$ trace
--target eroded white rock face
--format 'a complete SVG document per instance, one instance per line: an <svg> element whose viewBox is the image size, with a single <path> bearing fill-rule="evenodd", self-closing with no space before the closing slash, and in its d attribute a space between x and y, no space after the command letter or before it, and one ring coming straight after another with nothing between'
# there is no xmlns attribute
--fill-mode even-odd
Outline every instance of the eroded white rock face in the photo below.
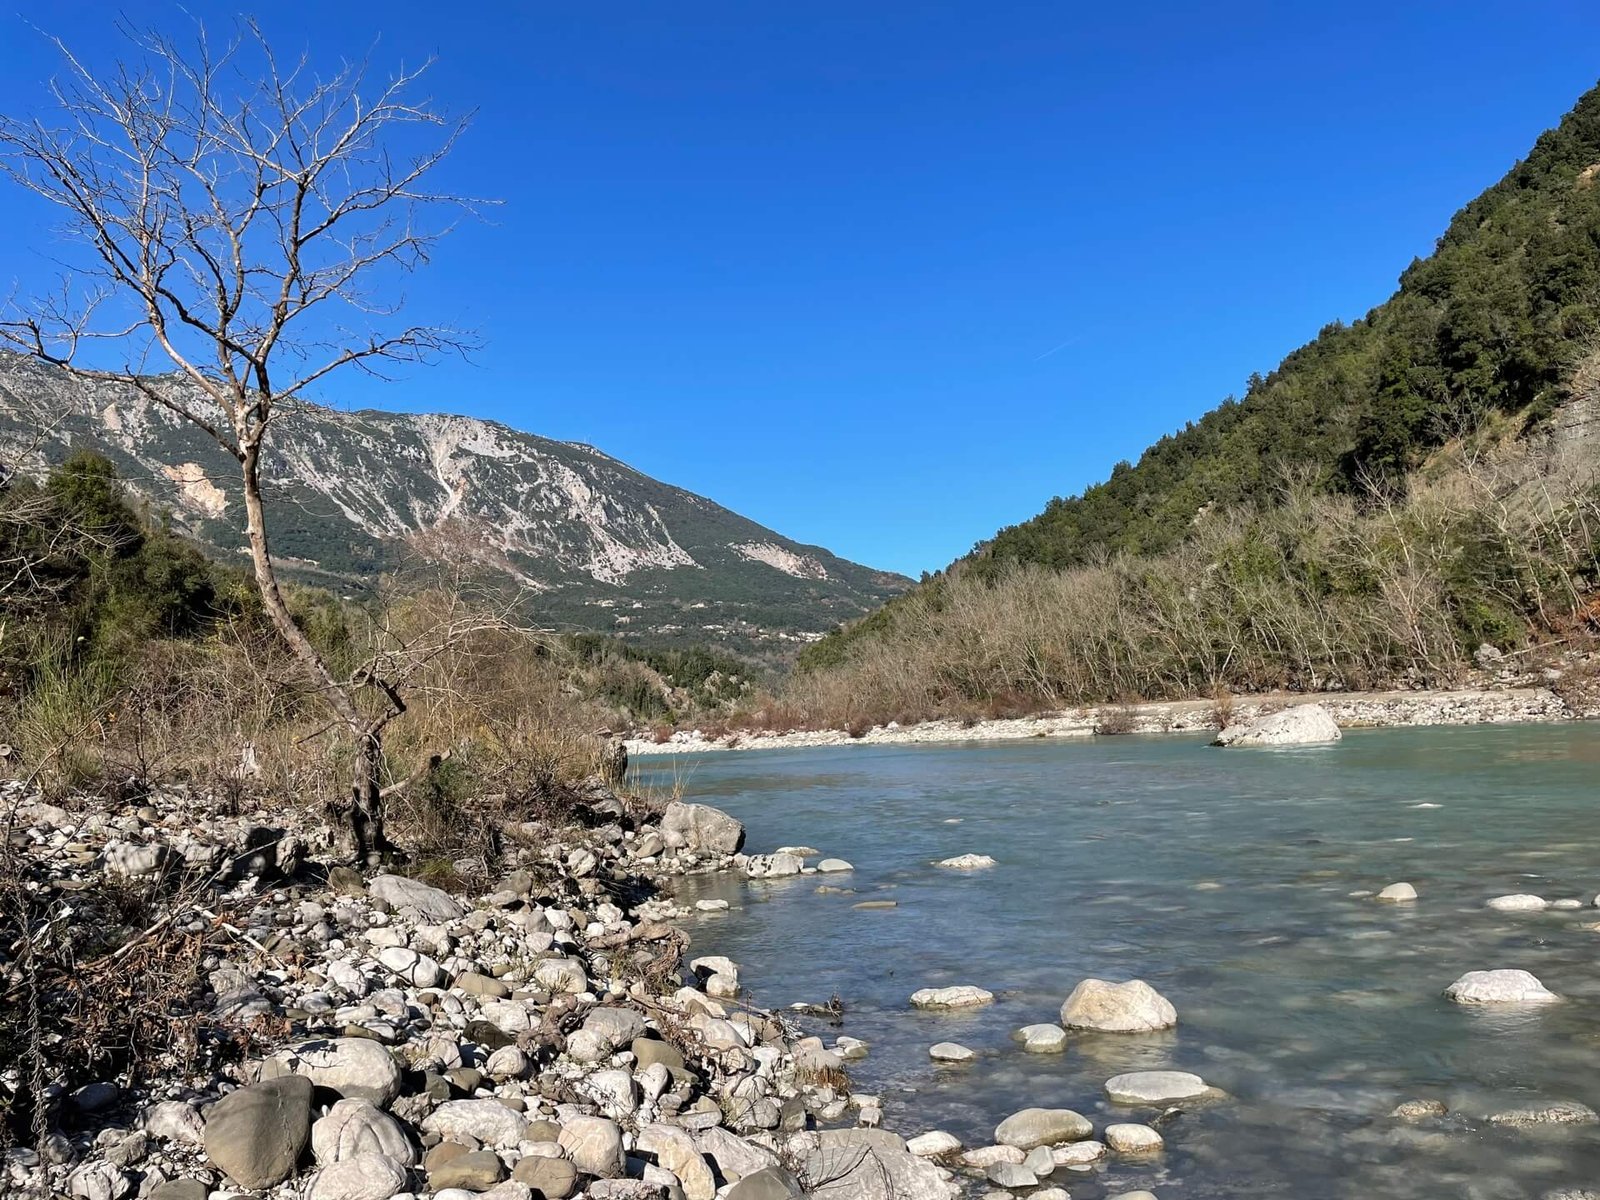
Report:
<svg viewBox="0 0 1600 1200"><path fill-rule="evenodd" d="M1221 730L1213 745L1228 747L1306 745L1338 742L1342 735L1330 712L1321 704L1299 705Z"/></svg>
<svg viewBox="0 0 1600 1200"><path fill-rule="evenodd" d="M1178 1022L1175 1007L1152 987L1140 979L1116 983L1090 978L1079 983L1064 1003L1060 1012L1061 1025L1068 1029L1081 1029L1117 1033L1145 1033L1170 1028Z"/></svg>
<svg viewBox="0 0 1600 1200"><path fill-rule="evenodd" d="M1516 1004L1545 1004L1559 1001L1560 997L1548 990L1532 973L1518 969L1497 969L1466 972L1445 990L1445 996L1456 1003L1464 1005Z"/></svg>

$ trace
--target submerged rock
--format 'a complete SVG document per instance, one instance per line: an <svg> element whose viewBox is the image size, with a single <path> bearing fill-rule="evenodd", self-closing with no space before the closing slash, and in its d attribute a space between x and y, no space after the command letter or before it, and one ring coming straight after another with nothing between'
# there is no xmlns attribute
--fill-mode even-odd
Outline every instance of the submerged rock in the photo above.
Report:
<svg viewBox="0 0 1600 1200"><path fill-rule="evenodd" d="M1243 747L1324 744L1338 742L1342 735L1330 712L1321 704L1299 705L1223 729L1212 744L1223 747Z"/></svg>
<svg viewBox="0 0 1600 1200"><path fill-rule="evenodd" d="M972 870L989 868L996 865L996 860L988 855L984 855L968 853L938 861L935 865L942 868L957 870ZM1597 897L1597 903L1600 903L1600 897Z"/></svg>
<svg viewBox="0 0 1600 1200"><path fill-rule="evenodd" d="M1448 1112L1447 1106L1441 1101L1433 1099L1416 1099L1403 1102L1390 1113L1391 1117L1408 1121L1412 1121L1445 1116Z"/></svg>
<svg viewBox="0 0 1600 1200"><path fill-rule="evenodd" d="M1519 969L1497 969L1466 972L1445 990L1445 996L1456 1003L1466 1005L1509 1004L1542 1004L1556 1002L1561 998L1548 990L1532 973Z"/></svg>
<svg viewBox="0 0 1600 1200"><path fill-rule="evenodd" d="M1068 1040L1066 1031L1058 1026L1046 1023L1026 1026L1016 1031L1012 1036L1014 1040L1020 1042L1024 1051L1031 1053L1059 1053L1064 1051Z"/></svg>
<svg viewBox="0 0 1600 1200"><path fill-rule="evenodd" d="M1556 1101L1493 1113L1487 1118L1491 1124L1511 1128L1522 1128L1541 1125L1589 1125L1600 1123L1600 1115L1584 1104L1570 1101Z"/></svg>
<svg viewBox="0 0 1600 1200"><path fill-rule="evenodd" d="M1139 1071L1116 1076L1106 1082L1105 1090L1109 1098L1115 1103L1131 1105L1159 1105L1210 1096L1214 1093L1201 1077L1191 1073L1175 1071Z"/></svg>
<svg viewBox="0 0 1600 1200"><path fill-rule="evenodd" d="M911 996L912 1006L927 1009L952 1009L978 1006L990 1003L994 998L992 992L970 985L960 985L948 987L920 989Z"/></svg>

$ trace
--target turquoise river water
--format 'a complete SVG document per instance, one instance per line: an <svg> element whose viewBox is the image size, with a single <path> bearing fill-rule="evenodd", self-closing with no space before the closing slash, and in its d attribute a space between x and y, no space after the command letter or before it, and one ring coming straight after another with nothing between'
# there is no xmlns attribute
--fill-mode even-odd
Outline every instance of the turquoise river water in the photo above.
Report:
<svg viewBox="0 0 1600 1200"><path fill-rule="evenodd" d="M1217 751L1186 735L1053 742L756 751L640 760L640 779L726 809L746 823L751 852L805 844L854 863L852 874L748 882L728 874L686 881L683 898L727 897L732 911L692 919L693 952L734 957L750 998L769 1007L842 998L843 1022L801 1021L828 1040L843 1033L870 1041L871 1056L849 1066L855 1089L884 1097L886 1125L907 1136L940 1128L983 1146L1002 1117L1025 1106L1073 1107L1097 1122L1147 1119L1109 1108L1101 1085L1120 1071L1169 1067L1197 1072L1231 1098L1182 1112L1160 1125L1168 1146L1160 1157L1052 1177L1080 1200L1151 1187L1165 1200L1263 1196L1535 1198L1563 1188L1600 1188L1600 1124L1502 1128L1489 1115L1556 1099L1600 1107L1600 925L1600 725L1356 731L1331 748ZM1025 1055L1009 1036L1022 1025L1053 1021L1073 984L1085 977L1144 978L1176 1004L1180 1025L1169 1033L1142 1036L1074 1035L1065 1055ZM1498 967L1530 969L1565 1002L1537 1009L1470 1010L1440 995L1463 971ZM974 983L996 993L995 1004L956 1015L918 1012L907 1001L919 987ZM1584 901L1582 910L1503 915L1484 907L1488 898L1516 891ZM1408 1125L1387 1114L1412 1097L1443 1100L1449 1117ZM953 1067L930 1062L927 1047L948 1039L977 1050L977 1061ZM993 855L998 866L969 874L935 868L934 861L966 852ZM1400 879L1418 887L1418 903L1392 907L1365 895ZM890 910L852 907L871 898L897 901Z"/></svg>

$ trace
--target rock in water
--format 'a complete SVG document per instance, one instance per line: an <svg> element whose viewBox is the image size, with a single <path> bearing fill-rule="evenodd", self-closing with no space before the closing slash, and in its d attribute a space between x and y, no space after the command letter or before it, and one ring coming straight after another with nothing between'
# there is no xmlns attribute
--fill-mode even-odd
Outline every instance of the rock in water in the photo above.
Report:
<svg viewBox="0 0 1600 1200"><path fill-rule="evenodd" d="M1136 1033L1156 1031L1172 1027L1178 1022L1175 1007L1144 981L1132 980L1119 984L1091 978L1081 982L1068 997L1060 1012L1061 1024L1068 1029L1087 1029L1101 1032Z"/></svg>
<svg viewBox="0 0 1600 1200"><path fill-rule="evenodd" d="M930 1131L907 1140L907 1148L911 1153L919 1157L937 1157L955 1152L961 1148L961 1142L956 1136L944 1131Z"/></svg>
<svg viewBox="0 0 1600 1200"><path fill-rule="evenodd" d="M1492 1124L1512 1128L1523 1128L1540 1125L1592 1125L1600 1122L1600 1115L1586 1105L1571 1101L1555 1101L1527 1107L1493 1113L1487 1118Z"/></svg>
<svg viewBox="0 0 1600 1200"><path fill-rule="evenodd" d="M1228 727L1220 732L1213 745L1225 747L1274 746L1324 744L1337 742L1343 737L1332 716L1324 706L1315 703L1297 705L1279 712L1259 717L1247 723Z"/></svg>
<svg viewBox="0 0 1600 1200"><path fill-rule="evenodd" d="M1093 1135L1093 1127L1090 1121L1075 1111L1063 1109L1029 1108L1020 1111L1005 1119L995 1130L995 1139L997 1143L1026 1151L1039 1147L1083 1140Z"/></svg>
<svg viewBox="0 0 1600 1200"><path fill-rule="evenodd" d="M1496 897L1486 902L1488 907L1496 911L1511 912L1521 912L1542 911L1548 907L1548 901L1541 897L1529 894L1513 894Z"/></svg>
<svg viewBox="0 0 1600 1200"><path fill-rule="evenodd" d="M207 1156L238 1185L249 1190L274 1186L290 1176L309 1138L312 1081L300 1076L287 1076L237 1089L211 1107L207 1115L204 1140Z"/></svg>
<svg viewBox="0 0 1600 1200"><path fill-rule="evenodd" d="M1107 1094L1114 1103L1133 1105L1161 1105L1179 1101L1205 1097L1212 1094L1210 1087L1198 1076L1190 1073L1174 1071L1144 1071L1123 1074L1108 1080L1104 1086Z"/></svg>
<svg viewBox="0 0 1600 1200"><path fill-rule="evenodd" d="M1058 1026L1046 1023L1026 1026L1018 1030L1012 1035L1014 1040L1020 1042L1025 1052L1032 1053L1062 1053L1066 1048L1068 1038L1065 1030Z"/></svg>
<svg viewBox="0 0 1600 1200"><path fill-rule="evenodd" d="M1418 894L1414 886L1408 882L1397 882L1382 889L1376 896L1377 900L1390 903L1406 903L1413 902L1418 898Z"/></svg>
<svg viewBox="0 0 1600 1200"><path fill-rule="evenodd" d="M941 988L924 988L914 993L911 998L912 1005L919 1008L934 1009L949 1009L979 1006L992 1002L993 994L976 986L963 985Z"/></svg>
<svg viewBox="0 0 1600 1200"><path fill-rule="evenodd" d="M1160 1151L1163 1147L1163 1139L1156 1130L1146 1125L1124 1123L1108 1125L1104 1132L1105 1143L1114 1152L1126 1155L1148 1154Z"/></svg>
<svg viewBox="0 0 1600 1200"><path fill-rule="evenodd" d="M661 822L662 834L668 846L681 847L699 854L733 855L743 847L745 836L744 825L728 814L708 805L690 804L675 801L668 805Z"/></svg>
<svg viewBox="0 0 1600 1200"><path fill-rule="evenodd" d="M938 861L935 865L942 868L957 870L974 870L990 868L996 865L996 861L992 856L969 853Z"/></svg>
<svg viewBox="0 0 1600 1200"><path fill-rule="evenodd" d="M950 1063L962 1063L972 1061L976 1056L972 1050L957 1043L942 1042L930 1047L929 1054L934 1061Z"/></svg>
<svg viewBox="0 0 1600 1200"><path fill-rule="evenodd" d="M1497 969L1466 972L1445 990L1445 996L1456 1003L1466 1005L1511 1004L1545 1004L1559 1001L1559 997L1545 988L1539 980L1529 972L1518 969Z"/></svg>

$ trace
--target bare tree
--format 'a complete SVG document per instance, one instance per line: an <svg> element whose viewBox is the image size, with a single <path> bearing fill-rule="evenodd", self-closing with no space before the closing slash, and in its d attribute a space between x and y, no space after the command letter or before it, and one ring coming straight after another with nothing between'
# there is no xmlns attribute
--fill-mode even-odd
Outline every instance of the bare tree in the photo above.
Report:
<svg viewBox="0 0 1600 1200"><path fill-rule="evenodd" d="M427 65L375 82L362 62L319 76L305 58L281 64L257 25L248 22L226 46L214 46L201 29L191 50L162 36L125 30L131 56L108 72L97 73L56 40L64 62L46 115L0 118L0 166L16 184L58 208L76 252L59 292L33 303L14 303L0 325L0 335L24 352L87 377L121 382L206 433L237 463L254 577L267 612L307 678L355 743L350 819L358 858L387 850L382 824L383 730L406 709L397 681L372 668L341 679L297 623L282 593L270 543L262 479L270 478L269 433L294 436L281 419L322 380L346 368L372 373L468 348L468 337L446 328L401 320L399 283L420 265L468 202L429 186L465 126L415 95Z"/></svg>

